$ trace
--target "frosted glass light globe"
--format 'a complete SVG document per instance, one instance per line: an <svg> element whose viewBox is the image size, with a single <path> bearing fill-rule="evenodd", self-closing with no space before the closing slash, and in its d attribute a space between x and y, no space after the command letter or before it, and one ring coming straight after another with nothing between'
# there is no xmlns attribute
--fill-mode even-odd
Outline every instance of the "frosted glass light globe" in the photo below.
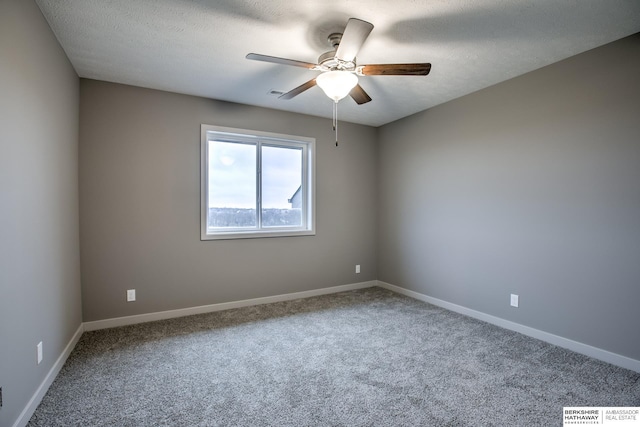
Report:
<svg viewBox="0 0 640 427"><path fill-rule="evenodd" d="M356 75L350 72L346 71L335 70L322 73L316 78L316 82L329 98L337 102L347 96L352 89L357 85L358 79Z"/></svg>

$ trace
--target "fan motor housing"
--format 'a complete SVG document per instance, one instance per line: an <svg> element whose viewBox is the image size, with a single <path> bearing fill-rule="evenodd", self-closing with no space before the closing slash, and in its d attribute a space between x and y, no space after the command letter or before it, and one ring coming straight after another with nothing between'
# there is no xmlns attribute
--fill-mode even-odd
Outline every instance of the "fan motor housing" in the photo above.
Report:
<svg viewBox="0 0 640 427"><path fill-rule="evenodd" d="M335 70L354 71L356 67L355 57L353 61L344 61L336 58L336 53L343 36L343 33L331 33L327 39L333 50L326 52L319 56L318 60L318 64L329 70Z"/></svg>
<svg viewBox="0 0 640 427"><path fill-rule="evenodd" d="M328 68L333 68L337 66L338 62L336 58L335 57L336 53L335 49L334 51L329 51L324 53L319 56L318 60L318 64L322 65Z"/></svg>
<svg viewBox="0 0 640 427"><path fill-rule="evenodd" d="M353 61L344 61L336 58L336 51L330 51L324 53L318 58L318 62L321 66L330 70L334 70L355 71L356 67L355 57Z"/></svg>

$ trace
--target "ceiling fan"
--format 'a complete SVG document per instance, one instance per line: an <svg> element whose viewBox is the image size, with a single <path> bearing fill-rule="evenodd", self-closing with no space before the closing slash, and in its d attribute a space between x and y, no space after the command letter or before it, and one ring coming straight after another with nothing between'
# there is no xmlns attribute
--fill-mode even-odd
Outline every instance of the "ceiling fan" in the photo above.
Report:
<svg viewBox="0 0 640 427"><path fill-rule="evenodd" d="M372 99L358 83L358 76L393 75L397 76L404 75L425 76L429 74L431 67L431 63L385 64L356 65L356 55L374 27L371 23L355 18L350 18L343 33L334 33L328 36L328 40L333 49L320 55L317 64L306 62L252 53L246 54L247 59L300 67L323 72L316 77L280 96L278 98L288 100L317 85L321 87L327 96L336 102L349 95L359 104L365 104Z"/></svg>

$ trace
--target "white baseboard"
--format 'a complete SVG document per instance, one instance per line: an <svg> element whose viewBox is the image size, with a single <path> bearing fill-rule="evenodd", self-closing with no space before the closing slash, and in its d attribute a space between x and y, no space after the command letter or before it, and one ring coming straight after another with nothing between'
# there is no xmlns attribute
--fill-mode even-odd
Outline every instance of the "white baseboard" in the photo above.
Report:
<svg viewBox="0 0 640 427"><path fill-rule="evenodd" d="M640 361L566 338L549 333L494 316L474 310L397 286L381 281L377 281L378 286L403 295L425 302L474 318L544 341L617 366L638 372L640 372Z"/></svg>
<svg viewBox="0 0 640 427"><path fill-rule="evenodd" d="M55 379L83 333L83 324L80 325L48 373L45 378L36 391L13 425L13 427L25 427L49 388Z"/></svg>
<svg viewBox="0 0 640 427"><path fill-rule="evenodd" d="M374 280L363 282L331 287L272 296L215 304L172 310L109 319L87 322L84 323L84 330L89 331L122 326L167 319L187 316L244 307L271 303L304 298L359 289L377 286L378 282Z"/></svg>

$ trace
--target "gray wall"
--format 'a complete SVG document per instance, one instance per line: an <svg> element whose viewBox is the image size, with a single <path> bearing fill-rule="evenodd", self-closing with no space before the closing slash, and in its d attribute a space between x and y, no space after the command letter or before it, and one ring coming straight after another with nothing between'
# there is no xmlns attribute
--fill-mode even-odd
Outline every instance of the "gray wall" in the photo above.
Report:
<svg viewBox="0 0 640 427"><path fill-rule="evenodd" d="M638 34L379 128L379 209L378 278L383 281L534 328L640 360L639 326L640 316L640 39ZM520 308L509 307L509 293L520 294Z"/></svg>
<svg viewBox="0 0 640 427"><path fill-rule="evenodd" d="M103 82L81 79L80 158L80 193L83 311L84 321L88 321L303 291L376 279L376 160L377 156L376 129L364 126L340 123L341 145L335 148L330 120L254 107ZM201 123L312 137L316 137L317 193L317 235L301 237L208 241L200 241L200 127ZM137 302L126 303L126 289L137 289ZM362 264L362 274L354 274L355 264Z"/></svg>
<svg viewBox="0 0 640 427"><path fill-rule="evenodd" d="M21 0L3 0L0 4L0 386L3 390L3 406L0 410L0 425L8 426L13 424L81 324L78 217L78 122L79 80L34 2ZM36 344L43 341L44 359L40 365L36 365Z"/></svg>

